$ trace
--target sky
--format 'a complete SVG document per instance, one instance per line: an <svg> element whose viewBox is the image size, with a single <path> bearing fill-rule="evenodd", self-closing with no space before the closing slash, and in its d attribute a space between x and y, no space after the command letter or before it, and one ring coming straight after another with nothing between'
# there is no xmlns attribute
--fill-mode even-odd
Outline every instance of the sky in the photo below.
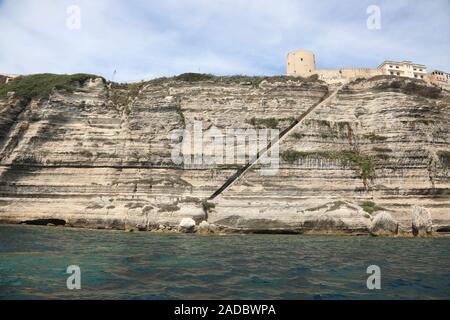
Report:
<svg viewBox="0 0 450 320"><path fill-rule="evenodd" d="M88 73L97 74L114 81L126 82L190 72L212 73L218 75L244 74L249 75L277 75L286 73L286 56L289 51L306 48L316 53L317 68L332 69L343 67L376 67L385 60L409 60L427 65L429 69L437 69L450 72L450 0L349 0L343 1L319 0L31 0L0 0L0 73L27 74L47 72L56 73ZM373 11L367 12L370 5L379 7L379 28L368 27L367 21L373 18Z"/></svg>

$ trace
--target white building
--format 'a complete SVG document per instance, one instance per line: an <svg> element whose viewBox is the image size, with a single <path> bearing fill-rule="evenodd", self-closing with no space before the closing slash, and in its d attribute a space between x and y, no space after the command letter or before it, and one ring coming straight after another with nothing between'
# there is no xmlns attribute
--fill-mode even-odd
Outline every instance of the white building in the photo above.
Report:
<svg viewBox="0 0 450 320"><path fill-rule="evenodd" d="M425 79L427 75L427 67L422 64L417 64L410 61L404 61L400 62L392 61L385 61L377 68L382 70L383 74L388 75L392 75L405 77L421 79Z"/></svg>

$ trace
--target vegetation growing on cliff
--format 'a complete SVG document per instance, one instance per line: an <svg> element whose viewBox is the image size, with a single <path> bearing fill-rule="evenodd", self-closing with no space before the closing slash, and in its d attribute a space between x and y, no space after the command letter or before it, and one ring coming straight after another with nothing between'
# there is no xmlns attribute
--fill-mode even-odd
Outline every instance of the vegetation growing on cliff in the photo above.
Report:
<svg viewBox="0 0 450 320"><path fill-rule="evenodd" d="M209 219L208 218L208 214L212 211L211 210L215 208L215 204L211 202L206 201L208 200L204 200L203 199L202 204L203 211L205 215L205 220Z"/></svg>
<svg viewBox="0 0 450 320"><path fill-rule="evenodd" d="M350 150L336 151L319 151L305 152L293 150L287 150L283 152L282 151L281 156L284 161L291 163L293 163L302 158L322 158L334 160L338 160L345 166L351 163L358 166L360 175L366 185L367 180L373 178L375 174L375 165L373 161L368 157L362 155L358 152Z"/></svg>
<svg viewBox="0 0 450 320"><path fill-rule="evenodd" d="M186 122L184 114L181 108L181 107L178 106L176 111L180 119L180 123L184 129L185 127L186 129Z"/></svg>
<svg viewBox="0 0 450 320"><path fill-rule="evenodd" d="M292 137L295 139L299 140L305 137L306 135L303 133L296 132L292 134Z"/></svg>
<svg viewBox="0 0 450 320"><path fill-rule="evenodd" d="M14 92L16 97L21 99L30 100L34 98L44 98L49 96L54 89L60 90L64 90L68 92L73 92L74 87L77 85L81 85L89 79L98 78L98 76L89 74L83 74L63 75L51 74L45 73L47 74L37 74L26 76L21 76L12 80L7 83L0 86L0 98L6 98L9 91L10 92Z"/></svg>
<svg viewBox="0 0 450 320"><path fill-rule="evenodd" d="M441 93L441 89L436 87L428 86L417 81L409 80L411 79L406 80L402 78L397 78L392 81L387 81L380 84L375 89L382 90L387 90L391 89L398 90L403 93L407 94L420 96L426 98L436 99L440 97Z"/></svg>
<svg viewBox="0 0 450 320"><path fill-rule="evenodd" d="M209 202L205 200L203 201L202 202L202 207L205 213L206 213L210 212L214 207L215 209L215 204L211 202Z"/></svg>
<svg viewBox="0 0 450 320"><path fill-rule="evenodd" d="M273 129L278 128L279 124L279 120L275 118L256 118L254 117L247 121L247 123L248 123L255 127L259 129L262 128L271 128Z"/></svg>
<svg viewBox="0 0 450 320"><path fill-rule="evenodd" d="M376 152L387 153L389 153L393 151L391 148L377 147L373 147L372 150Z"/></svg>
<svg viewBox="0 0 450 320"><path fill-rule="evenodd" d="M294 117L280 118L276 118L272 117L268 118L256 118L254 117L249 120L246 120L246 123L248 123L258 129L265 129L263 128L276 129L282 127L287 124L289 125L293 123L296 119Z"/></svg>
<svg viewBox="0 0 450 320"><path fill-rule="evenodd" d="M365 211L370 214L371 214L376 211L384 210L385 209L377 205L372 201L365 201L360 204L360 205L363 209Z"/></svg>
<svg viewBox="0 0 450 320"><path fill-rule="evenodd" d="M438 151L437 154L443 167L447 169L450 167L450 151Z"/></svg>
<svg viewBox="0 0 450 320"><path fill-rule="evenodd" d="M181 208L176 205L178 204L162 204L158 205L159 209L158 211L159 213L168 212L173 212L181 210L179 209Z"/></svg>
<svg viewBox="0 0 450 320"><path fill-rule="evenodd" d="M387 140L387 137L378 135L372 132L372 133L364 135L364 138L368 139L372 142L383 141Z"/></svg>
<svg viewBox="0 0 450 320"><path fill-rule="evenodd" d="M203 81L210 80L215 78L214 75L210 74L194 73L184 73L174 77L175 80L191 82L198 81Z"/></svg>
<svg viewBox="0 0 450 320"><path fill-rule="evenodd" d="M131 112L131 107L130 102L135 99L144 85L143 81L138 83L122 84L111 84L108 93L111 101L117 110L122 110L128 116Z"/></svg>
<svg viewBox="0 0 450 320"><path fill-rule="evenodd" d="M218 83L238 83L248 85L254 87L259 87L262 81L266 80L269 81L286 81L290 80L295 81L310 82L314 82L319 81L318 75L313 75L307 78L298 77L290 76L250 76L242 75L220 76L216 76L211 74L195 73L184 73L177 76L170 78L165 77L152 80L150 82L159 82L173 80L186 82L190 82L211 81Z"/></svg>

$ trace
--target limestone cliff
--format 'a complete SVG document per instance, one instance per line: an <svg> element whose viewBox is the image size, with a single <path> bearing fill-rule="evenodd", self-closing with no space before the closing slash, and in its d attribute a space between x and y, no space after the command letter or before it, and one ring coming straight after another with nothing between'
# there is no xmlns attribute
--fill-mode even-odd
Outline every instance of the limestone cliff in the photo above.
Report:
<svg viewBox="0 0 450 320"><path fill-rule="evenodd" d="M378 212L388 212L403 231L410 231L412 205L429 209L434 231L448 231L450 225L449 166L449 111L450 93L426 86L423 82L391 77L379 77L351 82L329 96L336 89L314 79L282 77L220 77L188 75L134 84L115 84L90 75L60 76L45 75L40 78L24 77L0 85L0 221L10 223L30 222L57 223L78 227L153 230L176 228L183 218L193 218L197 223L206 220L218 230L252 232L303 232L316 231L369 232L371 224ZM171 152L175 142L169 138L173 131L192 126L194 121L202 121L204 129L214 126L219 129L236 128L276 127L286 134L280 142L280 168L277 175L260 175L260 165L256 164L243 171L243 166L233 165L200 168L183 166L172 161ZM216 192L234 176L239 176L221 192Z"/></svg>

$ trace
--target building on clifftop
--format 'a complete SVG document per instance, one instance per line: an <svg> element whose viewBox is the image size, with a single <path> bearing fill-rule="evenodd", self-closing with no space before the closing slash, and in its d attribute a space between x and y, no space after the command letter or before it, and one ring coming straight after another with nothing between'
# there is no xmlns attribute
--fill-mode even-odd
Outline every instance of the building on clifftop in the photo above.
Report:
<svg viewBox="0 0 450 320"><path fill-rule="evenodd" d="M382 74L382 71L378 69L368 68L342 68L335 70L322 70L316 69L316 62L314 53L306 50L299 50L288 53L287 60L287 75L294 76L308 77L315 74L318 75L319 79L331 84L344 82L345 81L356 78L367 78Z"/></svg>
<svg viewBox="0 0 450 320"><path fill-rule="evenodd" d="M450 74L442 71L436 70L434 70L428 75L427 80L431 84L447 90L450 90Z"/></svg>
<svg viewBox="0 0 450 320"><path fill-rule="evenodd" d="M425 79L427 75L427 67L422 64L416 64L410 61L404 61L400 62L392 61L385 61L377 68L382 70L384 75L393 75L411 78L421 79Z"/></svg>
<svg viewBox="0 0 450 320"><path fill-rule="evenodd" d="M16 78L20 75L10 74L4 74L0 73L0 76L2 76L6 78L5 83L7 83L11 80Z"/></svg>
<svg viewBox="0 0 450 320"><path fill-rule="evenodd" d="M316 69L316 62L314 53L307 50L299 50L288 53L287 60L287 75L294 76L308 77L315 74L318 75L319 79L331 84L340 83L353 79L360 78L368 78L379 75L393 75L426 80L427 76L427 67L422 64L416 64L410 61L404 61L400 62L392 61L385 61L377 68L342 68L334 70L324 70Z"/></svg>

